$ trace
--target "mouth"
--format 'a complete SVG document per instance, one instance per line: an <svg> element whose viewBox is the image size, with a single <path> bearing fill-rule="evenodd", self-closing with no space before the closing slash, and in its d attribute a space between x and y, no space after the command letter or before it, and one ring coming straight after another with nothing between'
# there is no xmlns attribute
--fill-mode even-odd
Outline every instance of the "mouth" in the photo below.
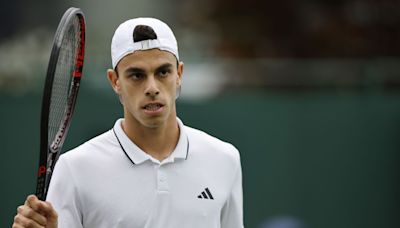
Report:
<svg viewBox="0 0 400 228"><path fill-rule="evenodd" d="M157 114L161 112L164 106L163 104L159 103L149 103L143 106L144 111L148 114Z"/></svg>

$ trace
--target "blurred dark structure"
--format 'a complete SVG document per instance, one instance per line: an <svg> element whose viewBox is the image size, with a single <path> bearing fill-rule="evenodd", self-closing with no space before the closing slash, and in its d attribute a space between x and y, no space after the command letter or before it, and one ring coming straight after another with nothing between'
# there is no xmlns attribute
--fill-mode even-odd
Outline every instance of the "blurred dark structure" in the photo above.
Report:
<svg viewBox="0 0 400 228"><path fill-rule="evenodd" d="M60 17L59 13L63 11L64 7L60 4L51 4L54 2L50 0L44 0L39 2L22 0L14 0L12 1L0 0L0 20L3 22L0 31L0 42L6 41L6 40L18 35L22 36L36 27L43 26L44 22L46 22L46 25L50 27L54 27L58 25L58 20L49 20L49 18L56 18Z"/></svg>
<svg viewBox="0 0 400 228"><path fill-rule="evenodd" d="M399 62L393 59L400 57L400 0L339 0L335 1L313 0L300 1L292 0L271 1L251 0L246 1L236 0L210 0L202 1L190 0L184 3L180 15L180 23L186 27L192 27L197 34L205 34L209 41L208 45L213 45L211 53L215 56L237 60L227 72L236 79L226 86L230 89L237 87L245 87L289 89L341 88L359 89L371 86L391 89L400 87L400 76L398 68Z"/></svg>
<svg viewBox="0 0 400 228"><path fill-rule="evenodd" d="M215 55L224 57L235 58L352 58L399 57L400 53L400 12L400 0L309 0L303 1L290 0L272 1L250 0L246 1L236 0L209 0L205 2L192 0L184 6L181 16L182 23L188 23L188 26L198 25L202 32L218 37L218 41L215 46ZM206 26L210 24L216 24L213 26Z"/></svg>

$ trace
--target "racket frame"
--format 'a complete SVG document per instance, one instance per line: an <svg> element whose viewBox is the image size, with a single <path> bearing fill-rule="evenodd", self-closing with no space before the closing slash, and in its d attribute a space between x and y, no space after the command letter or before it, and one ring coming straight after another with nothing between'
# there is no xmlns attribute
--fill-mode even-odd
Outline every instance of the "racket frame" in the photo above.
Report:
<svg viewBox="0 0 400 228"><path fill-rule="evenodd" d="M40 135L40 151L39 166L37 176L36 196L41 200L45 200L47 195L48 188L54 167L57 161L67 134L68 132L78 93L82 74L85 50L85 42L86 28L84 15L81 9L77 8L71 7L64 14L57 28L54 39L48 67L46 77L42 100ZM74 65L74 70L71 76L72 78L70 88L67 100L67 105L60 125L55 137L52 141L51 145L49 145L48 132L48 128L50 112L51 98L54 78L63 38L68 29L66 26L78 16L80 27L80 44L77 53Z"/></svg>

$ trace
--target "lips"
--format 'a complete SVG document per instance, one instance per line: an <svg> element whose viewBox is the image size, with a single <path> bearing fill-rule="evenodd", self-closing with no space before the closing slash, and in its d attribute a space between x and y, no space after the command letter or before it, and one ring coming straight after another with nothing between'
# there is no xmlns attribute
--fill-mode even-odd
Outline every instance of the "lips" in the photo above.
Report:
<svg viewBox="0 0 400 228"><path fill-rule="evenodd" d="M147 104L142 107L144 111L145 114L152 116L157 116L162 114L163 110L164 105L160 103L156 102L152 102Z"/></svg>
<svg viewBox="0 0 400 228"><path fill-rule="evenodd" d="M146 110L151 111L155 111L161 108L162 106L163 108L163 105L159 103L149 103L151 104L146 104L143 108Z"/></svg>

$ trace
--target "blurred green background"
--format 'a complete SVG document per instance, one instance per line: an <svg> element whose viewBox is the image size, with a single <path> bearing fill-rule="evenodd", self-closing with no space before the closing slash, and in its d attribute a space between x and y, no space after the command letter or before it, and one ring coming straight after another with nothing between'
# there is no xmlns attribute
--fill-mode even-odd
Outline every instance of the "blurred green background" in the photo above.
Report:
<svg viewBox="0 0 400 228"><path fill-rule="evenodd" d="M119 102L106 82L105 71L111 64L109 50L112 34L119 23L132 17L151 16L165 20L173 29L178 40L181 58L185 63L182 95L178 102L178 115L186 125L198 128L233 144L240 150L243 169L245 226L252 228L352 228L399 227L400 127L400 2L393 0L370 1L364 0L330 1L317 0L297 1L226 0L104 1L29 1L17 0L10 2L1 0L0 17L5 22L0 31L0 95L1 113L0 150L2 154L0 161L3 204L0 211L0 227L10 227L18 205L23 203L26 195L34 192L38 159L41 94L54 32L63 13L69 6L81 7L85 13L88 27L86 61L78 103L64 152L109 129L122 114Z"/></svg>

